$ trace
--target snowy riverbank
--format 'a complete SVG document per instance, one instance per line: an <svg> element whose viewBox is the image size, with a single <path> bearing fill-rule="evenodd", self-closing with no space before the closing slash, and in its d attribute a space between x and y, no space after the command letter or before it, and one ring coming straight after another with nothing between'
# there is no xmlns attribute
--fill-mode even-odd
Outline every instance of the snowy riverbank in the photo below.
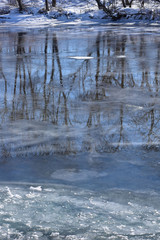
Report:
<svg viewBox="0 0 160 240"><path fill-rule="evenodd" d="M136 3L133 4L132 8L123 8L120 4L116 5L115 12L112 16L108 16L103 10L99 10L97 5L95 1L91 0L85 1L76 0L72 0L68 1L64 0L57 1L57 6L54 8L50 7L50 11L46 12L44 6L45 8L44 0L30 2L26 0L23 1L25 7L24 11L20 13L18 7L12 2L15 0L10 0L11 3L9 5L8 0L2 0L0 4L0 27L11 27L9 26L18 27L34 28L37 27L50 27L62 25L77 25L100 24L98 23L104 24L109 22L112 23L117 22L115 23L136 24L154 24L159 25L160 19L160 4L154 2L146 4L144 8L140 8L138 4Z"/></svg>

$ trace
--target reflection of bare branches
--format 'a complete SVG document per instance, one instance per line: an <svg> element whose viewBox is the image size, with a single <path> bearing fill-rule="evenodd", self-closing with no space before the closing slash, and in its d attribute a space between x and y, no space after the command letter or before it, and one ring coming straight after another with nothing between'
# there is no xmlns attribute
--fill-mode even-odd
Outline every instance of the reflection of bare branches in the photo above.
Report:
<svg viewBox="0 0 160 240"><path fill-rule="evenodd" d="M63 81L62 70L60 61L59 54L58 45L56 36L54 33L53 38L53 51L54 51L56 55L57 61L59 72L59 77L61 86L63 87Z"/></svg>
<svg viewBox="0 0 160 240"><path fill-rule="evenodd" d="M142 79L141 86L143 89L145 85L151 93L151 90L152 92L151 87L148 80L148 72L146 71L142 73Z"/></svg>
<svg viewBox="0 0 160 240"><path fill-rule="evenodd" d="M0 78L1 76L3 80L4 78L4 90L5 88L4 93L4 103L5 107L4 114L6 113L7 109L7 80L5 75L3 71L2 65L2 61L1 56L0 54ZM0 53L2 51L0 48Z"/></svg>
<svg viewBox="0 0 160 240"><path fill-rule="evenodd" d="M95 149L96 151L113 152L117 151L128 142L130 132L126 127L130 118L129 113L124 109L128 99L134 106L133 99L126 96L130 91L124 91L128 88L135 90L134 87L142 92L147 91L149 97L159 97L159 78L160 74L159 69L160 65L158 59L160 55L160 50L155 47L155 54L157 57L155 66L142 66L140 57L146 56L147 42L143 48L139 40L138 36L126 37L124 33L115 37L112 32L106 35L102 32L97 34L93 43L86 51L86 56L92 56L94 59L87 59L74 62L75 68L72 74L68 73L66 66L70 60L64 64L63 55L67 61L66 54L62 55L62 50L69 51L66 42L60 42L56 34L47 32L44 39L34 47L27 48L27 34L19 33L17 36L16 48L14 51L15 68L11 76L11 88L7 80L7 75L0 65L0 73L3 80L4 90L4 97L5 111L12 112L11 120L24 119L30 119L38 121L45 121L45 124L51 123L52 127L61 127L78 129L74 136L66 137L59 149L63 149L62 144L66 146L65 151L77 153L73 149L74 144L81 145L78 149ZM133 128L150 144L159 140L158 132L160 120L158 112L154 104L146 104L142 110L132 109ZM7 92L12 91L12 107L7 102ZM55 140L55 145L61 141L60 137L58 136L52 139ZM85 130L80 137L76 135L80 133L79 127ZM4 111L0 113L1 119L5 116L8 117ZM135 98L136 106L141 104ZM83 53L84 49L79 51L78 55ZM94 136L88 137L92 131ZM41 55L37 57L36 52ZM146 40L144 37L140 41ZM128 57L131 53L131 59ZM137 62L135 66L135 58Z"/></svg>
<svg viewBox="0 0 160 240"><path fill-rule="evenodd" d="M31 68L30 70L28 65L27 67L28 73L28 77L30 86L32 99L33 113L33 118L35 118L35 114L36 106L37 106L36 99L35 94L36 96L34 89L34 87L32 81L31 72Z"/></svg>
<svg viewBox="0 0 160 240"><path fill-rule="evenodd" d="M126 55L126 50L127 46L126 45L127 37L123 35L121 36L119 36L119 38L116 42L115 46L112 46L112 42L109 36L107 40L108 42L108 56L107 63L106 72L103 76L103 82L107 84L107 86L118 86L122 88L127 87L134 87L135 85L135 81L133 75L133 73L129 70L128 61L125 55ZM112 59L111 56L111 52L114 51L115 53L115 57L117 58ZM119 69L119 73L118 71Z"/></svg>
<svg viewBox="0 0 160 240"><path fill-rule="evenodd" d="M16 91L18 86L17 85L17 81L19 77L20 83L20 88L19 86L20 93L20 97L22 94L22 88L23 90L23 98L21 99L22 103L22 107L21 111L18 111L17 116L19 113L19 117L23 118L24 116L24 112L28 120L28 111L26 95L26 75L24 57L25 53L24 42L24 33L18 33L17 48L17 52L16 67L15 74L14 87L14 91L12 103L12 109L11 118L15 120L16 118L15 111L15 107ZM19 104L18 101L17 104ZM22 82L23 80L23 84ZM17 106L18 108L18 105Z"/></svg>
<svg viewBox="0 0 160 240"><path fill-rule="evenodd" d="M151 140L151 135L153 134L154 124L154 109L151 109L150 113L150 117L151 121L150 128L148 134L148 142L152 141Z"/></svg>
<svg viewBox="0 0 160 240"><path fill-rule="evenodd" d="M46 96L46 91L47 75L48 67L47 62L48 64L47 59L47 55L48 51L47 53L48 47L48 33L46 33L45 43L44 56L45 56L44 59L45 57L44 62L45 69L44 72L44 78L43 91L44 103L44 107L43 120L47 121L46 120L47 114L47 101L48 103Z"/></svg>
<svg viewBox="0 0 160 240"><path fill-rule="evenodd" d="M124 107L122 104L119 110L119 117L117 122L116 125L113 125L110 130L112 133L112 131L115 127L115 133L111 134L112 135L108 134L106 137L108 138L104 140L105 145L103 147L103 151L108 152L115 152L121 149L122 146L126 146L128 142L127 135L127 130L125 133L124 122L124 116L125 118L124 111ZM109 133L109 130L108 131Z"/></svg>
<svg viewBox="0 0 160 240"><path fill-rule="evenodd" d="M99 96L98 92L99 88L98 84L99 80L100 66L100 34L99 34L96 41L97 51L97 67L95 79L96 83L96 100L98 100Z"/></svg>
<svg viewBox="0 0 160 240"><path fill-rule="evenodd" d="M57 41L56 34L53 34L52 49L52 67L54 67L54 55L57 62L57 63L59 71L59 78L61 87L63 88L63 80L62 69L59 56L58 42ZM68 112L67 103L67 99L66 95L64 91L63 91L59 93L58 103L56 117L57 121L56 119L56 123L58 120L59 106L61 102L61 95L63 96L64 100L64 113L65 111L64 115L64 119L65 125L68 125L69 114ZM52 69L51 75L51 79L53 79L53 71Z"/></svg>
<svg viewBox="0 0 160 240"><path fill-rule="evenodd" d="M150 146L154 145L160 141L159 128L159 123L160 121L159 114L154 108L154 104L150 105L152 106L148 106L149 110L143 111L140 112L133 121L136 124L139 131L143 137L146 141L147 145Z"/></svg>

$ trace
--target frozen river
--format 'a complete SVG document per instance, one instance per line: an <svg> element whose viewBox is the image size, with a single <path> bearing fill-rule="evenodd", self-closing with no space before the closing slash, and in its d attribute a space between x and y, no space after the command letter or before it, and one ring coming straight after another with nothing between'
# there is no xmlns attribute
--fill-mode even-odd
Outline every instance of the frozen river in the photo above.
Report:
<svg viewBox="0 0 160 240"><path fill-rule="evenodd" d="M123 28L122 26L96 27L91 26L87 28L74 28L25 31L0 31L0 240L33 240L102 240L160 240L160 234L160 35L151 28L145 29L139 27Z"/></svg>

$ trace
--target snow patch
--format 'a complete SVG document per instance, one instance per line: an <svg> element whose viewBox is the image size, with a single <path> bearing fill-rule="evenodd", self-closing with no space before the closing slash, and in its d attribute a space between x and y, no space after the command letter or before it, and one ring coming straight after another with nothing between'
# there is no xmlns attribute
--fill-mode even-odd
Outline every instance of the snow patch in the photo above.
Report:
<svg viewBox="0 0 160 240"><path fill-rule="evenodd" d="M64 1L66 0L57 1L57 6L54 8L50 6L50 10L48 11L45 10L45 0L38 0L34 1L22 0L25 7L24 11L20 14L16 4L8 4L8 0L3 0L0 4L0 27L8 27L12 26L29 28L46 27L61 25L68 24L66 25L96 24L110 22L119 20L128 23L134 23L138 22L149 21L150 23L160 21L160 5L155 2L149 3L145 3L145 7L141 8L139 2L133 2L132 8L126 7L128 8L123 8L121 1L116 3L116 6L106 5L106 6L112 14L109 14L102 10L99 10L96 1L91 0L83 1L79 0L75 1L76 0Z"/></svg>
<svg viewBox="0 0 160 240"><path fill-rule="evenodd" d="M124 55L119 55L115 57L119 58L126 58L126 56Z"/></svg>

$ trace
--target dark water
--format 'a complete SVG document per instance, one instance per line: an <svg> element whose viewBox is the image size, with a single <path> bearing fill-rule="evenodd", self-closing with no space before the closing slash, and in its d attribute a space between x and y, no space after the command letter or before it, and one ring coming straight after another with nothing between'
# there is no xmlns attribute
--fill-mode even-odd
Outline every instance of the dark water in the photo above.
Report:
<svg viewBox="0 0 160 240"><path fill-rule="evenodd" d="M146 31L136 28L125 29L120 27L96 28L90 27L89 30L81 29L37 30L30 32L0 32L0 183L0 239L42 239L84 239L108 239L125 240L160 239L160 93L160 35L150 29Z"/></svg>

